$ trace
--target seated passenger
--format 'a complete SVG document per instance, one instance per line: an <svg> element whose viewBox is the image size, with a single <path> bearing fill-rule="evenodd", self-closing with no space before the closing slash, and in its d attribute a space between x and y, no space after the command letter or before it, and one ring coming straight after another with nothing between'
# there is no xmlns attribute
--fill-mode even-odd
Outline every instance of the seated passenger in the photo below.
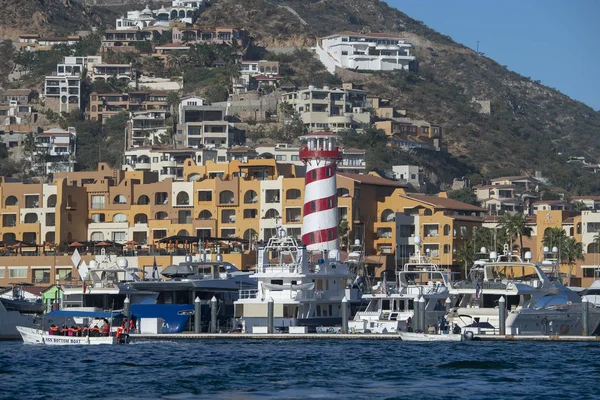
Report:
<svg viewBox="0 0 600 400"><path fill-rule="evenodd" d="M105 323L103 327L103 336L109 336L110 334L110 325L107 323Z"/></svg>
<svg viewBox="0 0 600 400"><path fill-rule="evenodd" d="M90 334L91 337L96 337L100 336L101 332L98 326L99 325L93 325L95 326L91 329Z"/></svg>

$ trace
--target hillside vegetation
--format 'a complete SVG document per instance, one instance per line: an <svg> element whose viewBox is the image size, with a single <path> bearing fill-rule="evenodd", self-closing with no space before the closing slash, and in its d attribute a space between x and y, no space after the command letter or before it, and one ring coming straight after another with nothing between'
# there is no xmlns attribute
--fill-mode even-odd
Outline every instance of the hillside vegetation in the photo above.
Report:
<svg viewBox="0 0 600 400"><path fill-rule="evenodd" d="M409 109L410 116L443 125L445 145L452 154L475 166L484 177L506 174L530 173L539 169L557 184L579 194L600 189L597 177L565 163L567 156L582 155L591 161L599 162L600 146L600 114L584 104L538 82L513 72L493 60L458 43L378 0L221 0L208 9L202 19L208 23L237 25L246 28L260 44L268 47L313 46L316 37L344 30L375 32L401 33L415 45L415 53L419 61L419 71L415 73L397 72L366 74L352 74L351 80L363 83L369 92L391 99L395 105ZM492 115L479 114L479 105L471 101L475 99L491 101Z"/></svg>

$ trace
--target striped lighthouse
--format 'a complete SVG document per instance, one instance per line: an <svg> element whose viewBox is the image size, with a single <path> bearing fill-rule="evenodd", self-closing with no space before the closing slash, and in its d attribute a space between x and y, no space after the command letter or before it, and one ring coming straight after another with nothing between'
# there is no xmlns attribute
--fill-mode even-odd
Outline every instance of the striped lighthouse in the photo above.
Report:
<svg viewBox="0 0 600 400"><path fill-rule="evenodd" d="M341 153L336 145L337 135L329 132L313 132L299 138L306 142L299 152L300 158L306 167L302 235L302 240L309 251L338 250L339 246L337 196L336 171L337 164L341 158Z"/></svg>

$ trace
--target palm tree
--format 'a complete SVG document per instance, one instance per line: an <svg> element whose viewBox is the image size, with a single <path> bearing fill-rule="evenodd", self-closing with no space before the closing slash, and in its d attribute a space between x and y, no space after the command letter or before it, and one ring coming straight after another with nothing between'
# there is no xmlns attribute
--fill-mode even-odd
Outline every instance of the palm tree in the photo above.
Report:
<svg viewBox="0 0 600 400"><path fill-rule="evenodd" d="M551 249L553 247L558 247L561 251L565 244L567 237L565 230L561 228L548 228L544 233L543 241L543 245Z"/></svg>
<svg viewBox="0 0 600 400"><path fill-rule="evenodd" d="M522 258L523 256L523 236L530 236L530 230L527 226L527 218L525 214L521 213L516 213L512 215L506 212L502 217L499 223L499 227L505 232L512 247L513 244L518 236L520 244L519 250Z"/></svg>
<svg viewBox="0 0 600 400"><path fill-rule="evenodd" d="M587 205L584 202L580 201L575 201L577 202L573 203L573 210L579 213L581 213L581 212L589 209Z"/></svg>
<svg viewBox="0 0 600 400"><path fill-rule="evenodd" d="M185 61L185 56L182 52L178 51L174 51L176 52L171 52L168 56L166 63L167 68L168 68L172 70L178 71L184 63Z"/></svg>
<svg viewBox="0 0 600 400"><path fill-rule="evenodd" d="M567 238L564 243L564 246L561 253L561 259L567 262L569 267L568 278L568 284L571 284L572 268L577 260L584 260L583 247L581 242L577 242L574 238Z"/></svg>
<svg viewBox="0 0 600 400"><path fill-rule="evenodd" d="M475 241L471 240L464 243L462 247L457 250L455 254L456 261L460 264L464 265L465 280L468 278L468 267L474 263L475 255L475 251L474 242Z"/></svg>

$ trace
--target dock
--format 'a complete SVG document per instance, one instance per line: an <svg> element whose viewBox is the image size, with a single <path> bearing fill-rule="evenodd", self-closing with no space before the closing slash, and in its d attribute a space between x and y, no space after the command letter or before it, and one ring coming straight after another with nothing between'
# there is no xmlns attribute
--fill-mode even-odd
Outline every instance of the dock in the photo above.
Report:
<svg viewBox="0 0 600 400"><path fill-rule="evenodd" d="M400 336L396 334L341 334L317 333L295 334L284 333L264 334L236 333L203 333L199 334L191 333L182 333L178 334L131 334L130 336L133 341L142 340L160 340L167 341L190 340L401 340ZM600 342L600 336L595 336L525 335L501 335L482 334L474 336L472 341L499 342Z"/></svg>

